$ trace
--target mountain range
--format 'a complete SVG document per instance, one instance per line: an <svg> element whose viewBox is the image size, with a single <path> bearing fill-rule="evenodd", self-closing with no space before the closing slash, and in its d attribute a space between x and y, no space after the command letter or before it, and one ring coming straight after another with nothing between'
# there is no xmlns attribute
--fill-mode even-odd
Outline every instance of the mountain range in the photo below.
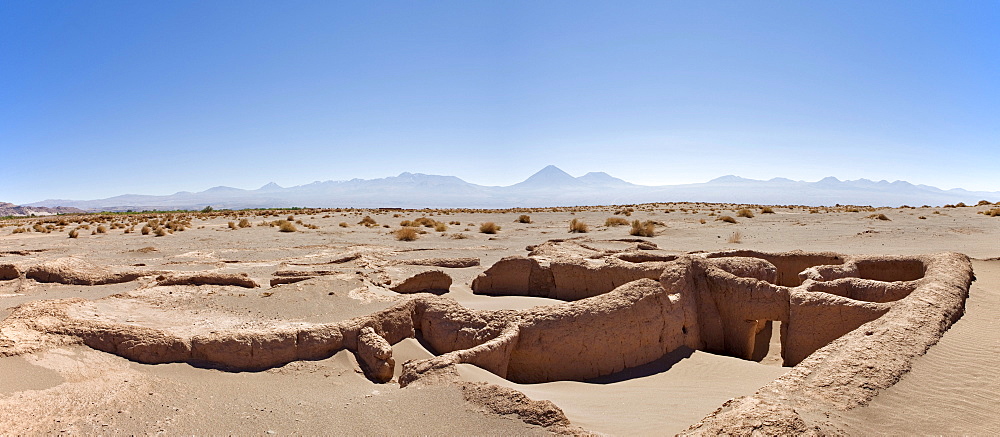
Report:
<svg viewBox="0 0 1000 437"><path fill-rule="evenodd" d="M317 182L286 188L273 183L251 190L220 186L197 192L180 192L169 195L150 195L128 194L97 200L50 199L25 205L29 207L71 207L91 211L101 211L199 209L208 206L218 209L298 207L334 207L465 208L496 208L623 204L676 201L816 206L840 204L883 206L919 205L940 205L962 202L969 203L984 199L994 202L1000 200L1000 192L979 192L956 189L945 190L925 185L916 185L903 181L840 180L831 176L812 183L781 178L755 180L729 175L703 183L657 186L636 185L602 172L591 172L579 177L572 176L551 164L520 183L508 186L484 186L467 182L457 177L411 173L403 173L394 177Z"/></svg>

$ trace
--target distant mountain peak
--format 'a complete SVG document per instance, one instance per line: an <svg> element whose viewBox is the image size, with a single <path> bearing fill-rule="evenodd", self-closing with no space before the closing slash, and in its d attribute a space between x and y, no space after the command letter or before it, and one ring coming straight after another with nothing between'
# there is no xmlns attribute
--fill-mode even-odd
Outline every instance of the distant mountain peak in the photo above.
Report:
<svg viewBox="0 0 1000 437"><path fill-rule="evenodd" d="M752 180L734 175L726 175L710 180L709 183L726 183L741 182L750 181Z"/></svg>
<svg viewBox="0 0 1000 437"><path fill-rule="evenodd" d="M270 182L258 188L258 191L265 191L280 190L284 188L274 182Z"/></svg>
<svg viewBox="0 0 1000 437"><path fill-rule="evenodd" d="M514 185L514 187L545 187L565 185L573 185L577 183L577 179L557 167L553 165L548 165L525 180L519 183Z"/></svg>

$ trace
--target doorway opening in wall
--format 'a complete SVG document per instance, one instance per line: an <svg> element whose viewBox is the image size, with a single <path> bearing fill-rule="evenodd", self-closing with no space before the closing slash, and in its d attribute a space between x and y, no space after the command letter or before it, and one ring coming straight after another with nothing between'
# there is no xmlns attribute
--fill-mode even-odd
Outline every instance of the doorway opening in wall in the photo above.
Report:
<svg viewBox="0 0 1000 437"><path fill-rule="evenodd" d="M781 366L783 365L781 338L781 321L757 320L757 333L755 337L752 360L766 365Z"/></svg>

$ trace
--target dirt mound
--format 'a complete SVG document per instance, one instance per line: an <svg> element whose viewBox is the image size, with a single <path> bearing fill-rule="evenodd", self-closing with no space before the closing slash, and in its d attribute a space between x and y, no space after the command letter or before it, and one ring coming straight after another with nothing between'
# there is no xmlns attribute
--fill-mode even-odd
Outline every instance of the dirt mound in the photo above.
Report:
<svg viewBox="0 0 1000 437"><path fill-rule="evenodd" d="M583 434L583 430L570 426L570 422L561 409L549 400L536 401L529 398L519 391L508 388L482 382L467 382L460 384L465 400L489 412L500 415L513 415L524 422L545 427L558 434Z"/></svg>
<svg viewBox="0 0 1000 437"><path fill-rule="evenodd" d="M114 272L106 268L98 266L77 258L69 257L46 261L28 268L24 277L43 283L58 283L72 285L102 285L129 282L141 277L144 273L134 272Z"/></svg>
<svg viewBox="0 0 1000 437"><path fill-rule="evenodd" d="M401 293L416 293L423 292L442 293L448 291L452 283L452 278L444 272L440 270L429 270L415 275L404 280L400 283L391 287L392 290Z"/></svg>
<svg viewBox="0 0 1000 437"><path fill-rule="evenodd" d="M393 262L393 264L402 265L429 266L447 268L466 268L478 266L480 265L480 259L473 257L461 257L457 258L427 258L407 260L398 260Z"/></svg>
<svg viewBox="0 0 1000 437"><path fill-rule="evenodd" d="M260 285L253 280L245 273L241 273L237 274L233 273L199 272L195 273L173 273L157 276L157 285L163 286L174 285L208 285L237 286L247 288L258 288Z"/></svg>

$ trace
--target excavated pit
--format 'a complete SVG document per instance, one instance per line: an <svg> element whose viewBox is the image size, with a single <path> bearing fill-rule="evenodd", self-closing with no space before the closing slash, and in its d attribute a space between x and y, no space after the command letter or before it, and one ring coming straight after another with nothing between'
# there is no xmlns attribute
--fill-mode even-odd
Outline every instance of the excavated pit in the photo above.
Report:
<svg viewBox="0 0 1000 437"><path fill-rule="evenodd" d="M675 256L643 255L641 243L629 251L603 252L578 242L554 241L530 248L531 255L502 258L473 281L471 288L476 294L540 296L564 300L563 304L520 310L471 310L447 297L418 293L376 313L335 323L275 323L258 326L196 326L181 330L125 322L101 315L100 307L78 298L21 304L0 325L0 355L24 354L51 344L80 343L142 363L184 362L234 371L263 370L294 361L324 359L343 349L354 351L368 378L382 383L392 378L392 344L418 336L437 356L403 363L400 386L458 380L456 364L470 363L516 383L531 383L595 378L651 362L682 347L752 360L761 358L763 339L775 321L781 324L781 355L785 365L795 368L756 394L733 401L748 417L764 405L779 420L804 421L798 411L851 408L868 401L878 390L892 385L909 367L909 361L927 349L960 316L972 277L969 258L953 253L906 257L850 256L828 253L736 251ZM731 432L733 408L722 408L689 429L695 433ZM127 295L104 298L128 300Z"/></svg>

